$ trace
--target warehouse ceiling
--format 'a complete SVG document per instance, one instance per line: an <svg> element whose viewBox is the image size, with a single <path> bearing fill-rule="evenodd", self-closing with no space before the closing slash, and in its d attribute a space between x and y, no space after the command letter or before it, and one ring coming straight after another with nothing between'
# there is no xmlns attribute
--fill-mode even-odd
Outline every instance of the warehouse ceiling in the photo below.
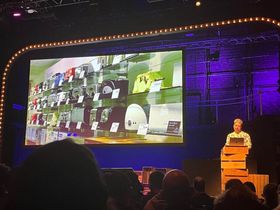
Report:
<svg viewBox="0 0 280 210"><path fill-rule="evenodd" d="M171 23L192 22L201 21L207 19L221 19L221 17L229 17L241 14L243 16L249 14L256 15L267 10L267 15L277 15L277 0L201 0L201 6L196 8L195 4L196 0L19 0L2 1L0 3L0 11L1 21L14 26L20 24L22 28L25 25L33 24L33 26L42 26L42 23L51 28L61 28L74 27L77 25L91 27L91 25L124 22L128 22L132 23L135 21L145 20L149 24L153 24L155 20L161 20L164 22L157 22L158 25ZM15 12L22 15L19 17L14 17Z"/></svg>
<svg viewBox="0 0 280 210"><path fill-rule="evenodd" d="M278 18L279 16L277 0L200 0L201 4L198 8L195 4L197 0L12 0L6 1L0 0L0 36L1 40L0 45L1 48L19 48L27 44L32 43L70 39L84 38L96 36L146 30L167 27L184 25L209 21L219 20L236 17L263 16ZM20 16L14 17L15 13L19 13Z"/></svg>

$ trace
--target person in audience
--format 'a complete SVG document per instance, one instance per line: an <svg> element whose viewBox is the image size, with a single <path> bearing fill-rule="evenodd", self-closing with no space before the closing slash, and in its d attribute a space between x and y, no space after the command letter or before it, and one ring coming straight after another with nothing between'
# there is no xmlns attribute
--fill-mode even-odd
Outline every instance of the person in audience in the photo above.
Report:
<svg viewBox="0 0 280 210"><path fill-rule="evenodd" d="M254 194L258 197L258 201L261 203L264 203L264 199L263 198L259 198L256 193L256 189L254 184L252 182L248 181L243 183L246 188L247 186L247 190L248 189Z"/></svg>
<svg viewBox="0 0 280 210"><path fill-rule="evenodd" d="M278 202L277 185L273 183L272 183L265 185L263 190L264 204L267 208L271 210L277 207L278 203Z"/></svg>
<svg viewBox="0 0 280 210"><path fill-rule="evenodd" d="M280 183L277 188L278 204L278 206L273 210L280 210Z"/></svg>
<svg viewBox="0 0 280 210"><path fill-rule="evenodd" d="M104 178L105 180L108 193L107 208L109 210L138 210L137 205L135 202L135 198L133 194L133 190L130 181L127 176L123 173L116 171L113 171L109 172L105 172L104 174Z"/></svg>
<svg viewBox="0 0 280 210"><path fill-rule="evenodd" d="M162 188L162 182L164 177L164 173L160 171L154 171L150 174L149 179L149 183L150 191L144 198L144 203L145 205L148 201L149 200L158 193L159 193Z"/></svg>
<svg viewBox="0 0 280 210"><path fill-rule="evenodd" d="M153 196L160 192L160 191L162 188L162 184L164 176L164 173L160 171L155 171L151 173L149 177L149 183L150 191L150 195Z"/></svg>
<svg viewBox="0 0 280 210"><path fill-rule="evenodd" d="M225 190L229 190L230 189L238 186L243 185L241 181L238 179L230 179L230 180L226 182L225 186Z"/></svg>
<svg viewBox="0 0 280 210"><path fill-rule="evenodd" d="M267 210L267 208L261 204L258 200L256 195L251 192L248 188L241 184L242 185L235 185L227 190L215 199L214 204L214 210Z"/></svg>
<svg viewBox="0 0 280 210"><path fill-rule="evenodd" d="M252 191L255 195L256 194L256 190L255 186L252 182L248 181L243 183L250 191L251 189L251 193Z"/></svg>
<svg viewBox="0 0 280 210"><path fill-rule="evenodd" d="M278 204L278 206L272 210L280 210L280 205Z"/></svg>
<svg viewBox="0 0 280 210"><path fill-rule="evenodd" d="M8 204L5 210L20 210L24 209L33 210L63 210L61 209L74 210L102 210L106 209L106 205L107 195L105 186L100 174L100 170L92 153L86 147L76 144L70 139L52 142L39 148L35 151L25 160L12 181L11 190L8 197Z"/></svg>
<svg viewBox="0 0 280 210"><path fill-rule="evenodd" d="M205 191L205 181L201 176L200 178L199 176L194 178L194 187L195 193L192 199L192 204L195 208L199 209L212 210L213 208L213 204L214 198L210 197Z"/></svg>
<svg viewBox="0 0 280 210"><path fill-rule="evenodd" d="M193 191L190 185L189 180L187 176L183 171L177 170L172 170L168 172L167 172L163 179L162 190L157 194L145 205L144 210L189 210L193 209L191 205L191 199L193 195Z"/></svg>
<svg viewBox="0 0 280 210"><path fill-rule="evenodd" d="M138 204L138 205L142 207L143 193L143 187L138 178L138 176L132 169L130 172L130 170L126 172L126 176L127 176L130 182L133 194L133 196L135 199L135 200Z"/></svg>

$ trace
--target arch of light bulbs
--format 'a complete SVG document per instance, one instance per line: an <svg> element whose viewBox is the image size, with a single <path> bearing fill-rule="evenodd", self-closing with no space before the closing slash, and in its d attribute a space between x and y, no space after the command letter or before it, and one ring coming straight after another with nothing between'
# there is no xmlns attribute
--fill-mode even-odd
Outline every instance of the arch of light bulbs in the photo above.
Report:
<svg viewBox="0 0 280 210"><path fill-rule="evenodd" d="M279 28L280 28L280 21L271 18L263 17L249 17L245 18L241 18L229 20L220 21L184 26L167 28L145 31L114 35L94 37L92 38L71 40L58 42L51 42L39 44L35 44L27 46L15 52L13 56L9 59L6 65L2 75L1 93L0 102L0 149L2 144L4 117L5 112L4 107L5 100L7 92L6 91L7 75L11 69L12 64L15 62L18 57L27 52L32 50L39 49L44 49L58 47L63 47L79 45L89 44L101 42L130 39L145 37L175 33L188 31L200 29L211 28L219 26L233 25L245 23L255 23L253 22L262 23L266 23L271 24Z"/></svg>

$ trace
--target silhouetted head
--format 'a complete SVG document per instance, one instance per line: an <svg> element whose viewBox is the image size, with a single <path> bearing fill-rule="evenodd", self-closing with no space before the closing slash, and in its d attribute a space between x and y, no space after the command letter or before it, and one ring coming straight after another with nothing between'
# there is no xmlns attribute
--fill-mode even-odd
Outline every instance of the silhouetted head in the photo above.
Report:
<svg viewBox="0 0 280 210"><path fill-rule="evenodd" d="M225 190L226 190L237 187L241 185L243 185L241 181L238 179L230 179L230 180L226 182L225 186Z"/></svg>
<svg viewBox="0 0 280 210"><path fill-rule="evenodd" d="M175 169L166 173L166 174L163 180L163 189L166 190L177 188L183 188L190 187L190 185L189 180L187 176L184 172L180 170Z"/></svg>
<svg viewBox="0 0 280 210"><path fill-rule="evenodd" d="M214 210L261 210L264 208L263 207L257 199L257 196L248 189L248 188L241 184L242 185L236 185L236 186L229 189L223 193L218 197L216 199L214 203Z"/></svg>
<svg viewBox="0 0 280 210"><path fill-rule="evenodd" d="M254 184L251 182L248 181L244 183L245 186L253 192L256 193L256 189Z"/></svg>
<svg viewBox="0 0 280 210"><path fill-rule="evenodd" d="M166 199L168 203L172 203L172 205L179 205L179 206L183 203L184 203L188 202L193 192L190 186L189 180L187 176L183 171L177 170L170 170L172 171L167 172L163 180L162 190L164 197L164 199Z"/></svg>
<svg viewBox="0 0 280 210"><path fill-rule="evenodd" d="M263 191L263 196L265 199L265 205L272 209L276 207L278 204L278 198L277 189L277 185L273 183L271 183L266 185L265 184Z"/></svg>
<svg viewBox="0 0 280 210"><path fill-rule="evenodd" d="M118 171L113 171L109 172L105 172L103 176L105 181L108 193L108 195L114 198L118 199L122 199L130 194L132 189L130 181L126 175Z"/></svg>
<svg viewBox="0 0 280 210"><path fill-rule="evenodd" d="M134 192L138 194L141 194L143 190L142 184L140 182L138 178L138 175L132 170L127 170L129 171L125 171L127 172L125 173L130 182Z"/></svg>
<svg viewBox="0 0 280 210"><path fill-rule="evenodd" d="M205 192L205 180L201 177L198 176L194 178L194 189L198 192Z"/></svg>
<svg viewBox="0 0 280 210"><path fill-rule="evenodd" d="M150 174L149 179L149 185L151 189L151 191L157 191L161 189L162 187L162 182L164 177L164 173L163 173L160 171L154 171Z"/></svg>
<svg viewBox="0 0 280 210"><path fill-rule="evenodd" d="M27 209L31 210L35 209L48 210L52 209L56 210L61 209L80 209L84 210L91 209L101 210L105 208L107 196L105 187L101 178L99 169L93 155L86 147L76 144L71 139L67 139L62 141L57 141L43 146L35 151L26 159L16 175L14 180L11 194L9 200L9 209Z"/></svg>
<svg viewBox="0 0 280 210"><path fill-rule="evenodd" d="M108 192L109 198L107 202L107 209L110 210L117 210L115 209L123 210L130 209L130 206L132 206L133 189L130 181L127 176L123 173L118 171L112 171L110 172L106 172L104 173L104 177L106 185Z"/></svg>

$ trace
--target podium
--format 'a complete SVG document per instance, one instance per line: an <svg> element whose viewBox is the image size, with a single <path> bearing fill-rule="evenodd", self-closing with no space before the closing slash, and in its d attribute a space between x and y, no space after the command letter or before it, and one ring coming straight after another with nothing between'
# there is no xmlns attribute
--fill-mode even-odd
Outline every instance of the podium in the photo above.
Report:
<svg viewBox="0 0 280 210"><path fill-rule="evenodd" d="M224 146L221 152L221 190L224 191L226 182L230 180L231 179L238 179L243 183L248 181L253 182L256 188L256 193L258 197L261 197L263 192L263 187L267 184L269 183L269 177L268 175L258 174L250 174L248 169L247 166L246 160L249 153L249 150L247 146Z"/></svg>

